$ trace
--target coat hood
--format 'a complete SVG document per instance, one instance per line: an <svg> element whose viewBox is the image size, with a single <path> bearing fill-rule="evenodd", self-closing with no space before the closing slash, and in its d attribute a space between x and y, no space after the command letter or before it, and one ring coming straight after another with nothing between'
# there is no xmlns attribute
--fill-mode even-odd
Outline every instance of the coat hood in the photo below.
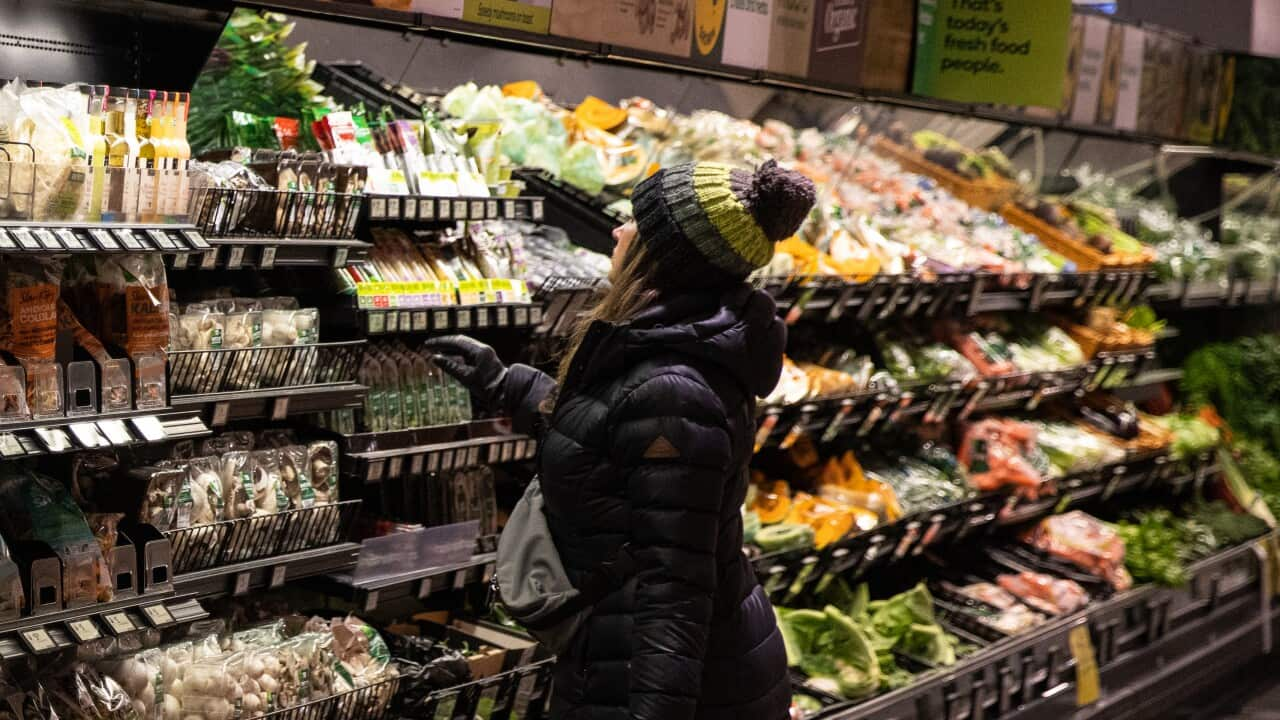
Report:
<svg viewBox="0 0 1280 720"><path fill-rule="evenodd" d="M622 342L618 343L629 358L654 352L671 352L714 363L724 368L756 397L766 396L775 388L780 376L787 335L785 326L778 316L775 301L768 295L743 284L726 291L682 293L659 301L641 312L627 324L618 327Z"/></svg>

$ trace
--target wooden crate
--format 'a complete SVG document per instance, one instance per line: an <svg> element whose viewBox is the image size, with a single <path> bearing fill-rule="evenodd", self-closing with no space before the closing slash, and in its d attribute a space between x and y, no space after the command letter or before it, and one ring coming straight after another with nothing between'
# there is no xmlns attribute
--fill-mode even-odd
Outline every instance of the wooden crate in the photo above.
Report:
<svg viewBox="0 0 1280 720"><path fill-rule="evenodd" d="M927 160L917 151L902 146L884 137L878 137L873 144L873 150L879 155L896 161L908 171L932 178L941 186L969 205L988 211L994 211L1010 202L1017 193L1019 187L1011 181L973 180Z"/></svg>

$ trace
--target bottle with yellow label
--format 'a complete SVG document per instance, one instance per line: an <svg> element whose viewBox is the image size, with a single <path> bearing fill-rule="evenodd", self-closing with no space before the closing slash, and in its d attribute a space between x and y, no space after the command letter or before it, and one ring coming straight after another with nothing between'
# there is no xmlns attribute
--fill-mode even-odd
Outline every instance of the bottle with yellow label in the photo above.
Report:
<svg viewBox="0 0 1280 720"><path fill-rule="evenodd" d="M109 97L107 107L107 130L106 137L108 146L107 163L108 191L104 197L104 219L119 220L132 219L136 214L139 178L136 164L139 152L139 143L136 130L138 101L140 90L119 88Z"/></svg>
<svg viewBox="0 0 1280 720"><path fill-rule="evenodd" d="M88 133L86 137L86 149L88 154L90 179L86 193L82 196L79 218L94 222L101 220L101 210L105 186L105 170L107 151L107 145L105 135L105 104L109 89L106 85L88 86Z"/></svg>
<svg viewBox="0 0 1280 720"><path fill-rule="evenodd" d="M155 105L156 91L146 91L140 96L136 114L136 129L139 145L136 163L139 171L139 179L137 207L137 217L142 220L149 221L153 220L156 212L156 193L157 179L155 146L152 139L153 131L153 109Z"/></svg>
<svg viewBox="0 0 1280 720"><path fill-rule="evenodd" d="M190 145L187 139L187 121L191 97L189 93L175 93L174 130L172 140L173 144L178 184L173 215L186 216L189 211L190 198L189 167L192 154Z"/></svg>
<svg viewBox="0 0 1280 720"><path fill-rule="evenodd" d="M155 207L156 219L162 221L173 213L177 191L177 179L174 170L176 159L176 149L172 139L175 123L173 113L174 102L172 93L160 92L152 113L152 144L154 148L157 181Z"/></svg>

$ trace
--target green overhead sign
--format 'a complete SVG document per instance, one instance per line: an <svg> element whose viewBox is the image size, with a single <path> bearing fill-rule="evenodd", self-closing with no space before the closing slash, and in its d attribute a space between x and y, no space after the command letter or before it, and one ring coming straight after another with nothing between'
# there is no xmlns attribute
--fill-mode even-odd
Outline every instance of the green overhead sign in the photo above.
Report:
<svg viewBox="0 0 1280 720"><path fill-rule="evenodd" d="M1071 28L1071 0L919 0L913 93L953 101L1057 108L1061 104L1068 57L1068 40Z"/></svg>

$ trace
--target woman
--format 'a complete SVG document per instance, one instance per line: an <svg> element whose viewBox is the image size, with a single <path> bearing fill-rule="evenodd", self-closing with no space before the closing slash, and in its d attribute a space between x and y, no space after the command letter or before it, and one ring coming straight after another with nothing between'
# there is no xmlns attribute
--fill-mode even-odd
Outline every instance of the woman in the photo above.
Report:
<svg viewBox="0 0 1280 720"><path fill-rule="evenodd" d="M549 527L566 570L575 584L627 546L637 570L622 588L603 599L556 669L552 717L567 720L786 720L790 698L784 647L770 606L742 552L742 506L753 448L755 398L770 393L779 378L786 335L770 296L750 288L743 280L772 257L774 243L795 233L815 200L810 181L769 162L753 173L715 164L682 165L659 172L636 188L633 198L636 220L615 230L611 289L574 336L556 379L525 365L503 366L491 348L461 335L431 341L438 363L470 388L480 404L511 416L517 431L541 435L540 475Z"/></svg>

